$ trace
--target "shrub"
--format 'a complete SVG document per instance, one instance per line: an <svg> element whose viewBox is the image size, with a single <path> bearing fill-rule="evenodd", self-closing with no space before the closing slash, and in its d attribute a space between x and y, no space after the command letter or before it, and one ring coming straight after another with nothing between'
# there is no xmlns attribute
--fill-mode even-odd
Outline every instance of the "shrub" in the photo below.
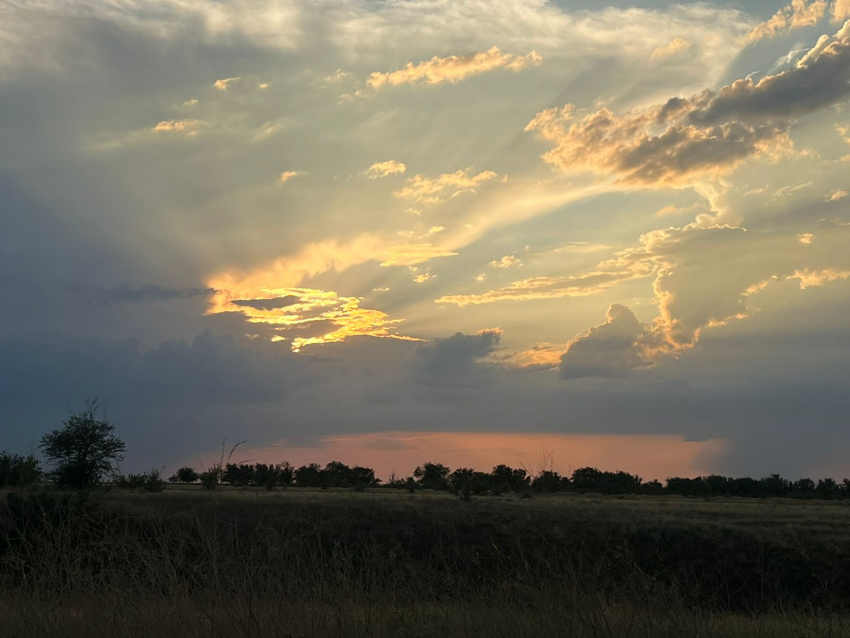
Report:
<svg viewBox="0 0 850 638"><path fill-rule="evenodd" d="M29 485L38 481L41 477L41 472L39 466L39 461L32 455L24 456L4 451L0 453L0 488L7 487L19 487Z"/></svg>

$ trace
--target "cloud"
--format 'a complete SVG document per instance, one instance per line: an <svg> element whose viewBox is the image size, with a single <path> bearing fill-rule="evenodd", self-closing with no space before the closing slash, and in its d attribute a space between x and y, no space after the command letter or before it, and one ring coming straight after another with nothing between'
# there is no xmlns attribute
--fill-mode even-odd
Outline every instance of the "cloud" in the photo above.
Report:
<svg viewBox="0 0 850 638"><path fill-rule="evenodd" d="M832 10L833 22L840 22L850 17L850 0L835 0Z"/></svg>
<svg viewBox="0 0 850 638"><path fill-rule="evenodd" d="M125 284L113 288L101 290L100 295L106 303L131 302L155 302L179 299L187 299L200 296L212 296L216 291L211 288L191 288L183 289L173 288L156 285L139 285Z"/></svg>
<svg viewBox="0 0 850 638"><path fill-rule="evenodd" d="M496 358L499 364L510 369L525 371L537 371L550 370L559 367L564 349L563 344L540 343L525 351L513 353L509 355Z"/></svg>
<svg viewBox="0 0 850 638"><path fill-rule="evenodd" d="M227 91L230 85L240 80L242 78L238 77L234 77L223 79L219 79L214 82L213 86L217 89L223 91Z"/></svg>
<svg viewBox="0 0 850 638"><path fill-rule="evenodd" d="M423 383L436 385L457 384L458 380L469 381L473 375L476 362L487 357L494 352L501 339L501 331L496 328L482 330L475 335L469 335L459 332L448 338L439 338L430 343L423 343L416 348L413 366L414 378Z"/></svg>
<svg viewBox="0 0 850 638"><path fill-rule="evenodd" d="M804 65L754 82L751 78L737 81L715 93L707 91L689 98L673 98L664 104L634 111L618 116L606 108L593 113L580 112L571 105L541 111L525 128L556 144L542 157L546 162L567 170L587 170L602 177L615 176L618 182L632 187L651 188L694 186L702 180L716 180L750 157L761 156L776 157L792 148L789 132L792 119L836 104L850 96L850 36L833 39L810 57Z"/></svg>
<svg viewBox="0 0 850 638"><path fill-rule="evenodd" d="M273 343L290 339L292 352L298 352L308 346L342 342L352 337L364 336L412 341L421 341L414 337L396 334L395 330L403 320L391 318L382 311L360 307L361 299L357 297L342 297L337 292L308 288L264 289L258 297L246 299L235 297L231 291L218 291L210 314L229 312L241 313L247 322L257 327L264 326L270 327L273 334L267 335Z"/></svg>
<svg viewBox="0 0 850 638"><path fill-rule="evenodd" d="M474 175L469 174L465 168L454 173L442 174L435 179L424 178L420 173L407 180L404 187L393 192L393 196L400 199L410 199L423 204L440 202L447 198L456 196L463 193L476 193L479 186L500 176L496 172L490 171L484 171Z"/></svg>
<svg viewBox="0 0 850 638"><path fill-rule="evenodd" d="M692 43L682 38L677 37L667 45L656 48L650 57L653 59L664 59L678 54L691 48Z"/></svg>
<svg viewBox="0 0 850 638"><path fill-rule="evenodd" d="M152 128L154 133L183 133L190 136L198 134L198 129L201 123L200 120L188 119L176 120L161 121Z"/></svg>
<svg viewBox="0 0 850 638"><path fill-rule="evenodd" d="M371 165L364 173L368 179L377 179L387 177L391 175L400 175L406 173L406 164L393 160L389 160L382 162L378 162Z"/></svg>
<svg viewBox="0 0 850 638"><path fill-rule="evenodd" d="M453 304L461 307L485 304L509 300L514 301L525 301L539 299L548 299L564 297L578 297L596 294L626 280L651 275L651 270L641 271L637 269L633 271L619 270L590 272L578 276L536 277L514 282L505 287L479 294L457 295L448 295L436 299L435 303Z"/></svg>
<svg viewBox="0 0 850 638"><path fill-rule="evenodd" d="M298 171L293 171L285 171L281 173L279 177L276 181L280 184L284 184L293 178L302 174L302 172Z"/></svg>
<svg viewBox="0 0 850 638"><path fill-rule="evenodd" d="M612 304L606 314L606 322L590 329L574 338L567 346L566 351L561 355L559 370L560 378L569 379L589 377L600 377L604 378L623 377L633 370L651 366L652 362L643 357L641 347L638 342L646 329L629 308L618 304Z"/></svg>
<svg viewBox="0 0 850 638"><path fill-rule="evenodd" d="M0 402L7 406L32 397L49 404L76 405L87 397L99 396L110 404L114 403L128 410L151 404L176 404L195 409L211 405L246 404L279 400L287 394L289 386L297 381L295 361L284 351L263 353L246 347L231 336L206 331L189 341L167 341L152 349L143 349L136 339L114 340L99 338L76 338L65 335L33 337L18 342L0 341L0 374L9 381L0 388ZM18 372L7 375L6 366Z"/></svg>
<svg viewBox="0 0 850 638"><path fill-rule="evenodd" d="M409 62L404 68L389 72L373 72L367 80L367 84L376 90L387 85L396 86L406 84L439 84L444 82L457 83L469 76L501 68L518 71L541 63L543 57L534 51L525 56L517 56L513 54L502 53L498 47L494 46L486 51L475 52L460 56L454 55L443 58L435 56L429 60L416 64Z"/></svg>
<svg viewBox="0 0 850 638"><path fill-rule="evenodd" d="M833 202L842 200L848 196L848 192L844 190L840 189L832 192L827 196L827 201Z"/></svg>
<svg viewBox="0 0 850 638"><path fill-rule="evenodd" d="M810 4L805 0L792 0L791 4L781 9L767 21L758 25L747 34L747 41L756 42L765 38L771 38L791 30L814 25L824 17L827 7L827 0L813 0Z"/></svg>
<svg viewBox="0 0 850 638"><path fill-rule="evenodd" d="M234 299L229 302L236 306L245 307L268 311L279 309L291 306L301 301L301 297L297 295L285 295L285 296L262 299Z"/></svg>
<svg viewBox="0 0 850 638"><path fill-rule="evenodd" d="M845 280L850 278L850 271L840 271L832 269L815 270L807 269L797 270L791 275L786 278L790 280L799 280L801 289L821 286L831 282Z"/></svg>
<svg viewBox="0 0 850 638"><path fill-rule="evenodd" d="M495 268L506 269L514 267L518 267L523 265L523 263L520 259L513 255L505 255L499 260L490 261L489 266Z"/></svg>

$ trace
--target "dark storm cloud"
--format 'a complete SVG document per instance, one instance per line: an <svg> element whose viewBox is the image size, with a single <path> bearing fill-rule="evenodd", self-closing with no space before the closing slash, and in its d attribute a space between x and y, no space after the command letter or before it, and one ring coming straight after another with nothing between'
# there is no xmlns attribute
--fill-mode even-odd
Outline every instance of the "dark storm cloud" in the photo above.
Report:
<svg viewBox="0 0 850 638"><path fill-rule="evenodd" d="M74 405L87 397L100 396L133 406L149 402L197 405L266 402L280 399L285 395L296 365L286 348L275 348L265 353L254 350L229 335L215 335L207 330L189 342L170 340L151 350L143 350L137 339L72 338L55 333L0 343L0 405L48 403Z"/></svg>
<svg viewBox="0 0 850 638"><path fill-rule="evenodd" d="M298 296L290 295L268 299L249 299L245 300L239 299L231 301L232 305L247 307L262 310L270 310L279 309L293 305L297 303L301 300Z"/></svg>
<svg viewBox="0 0 850 638"><path fill-rule="evenodd" d="M498 329L481 330L477 335L469 335L458 332L450 338L435 339L433 343L420 345L416 350L412 366L414 379L429 385L459 384L474 383L477 377L484 371L476 362L492 353L499 344L501 334Z"/></svg>
<svg viewBox="0 0 850 638"><path fill-rule="evenodd" d="M100 295L106 303L127 302L154 302L178 299L188 299L200 296L210 296L216 292L211 288L191 288L181 289L155 285L140 285L124 284L113 288L100 291Z"/></svg>

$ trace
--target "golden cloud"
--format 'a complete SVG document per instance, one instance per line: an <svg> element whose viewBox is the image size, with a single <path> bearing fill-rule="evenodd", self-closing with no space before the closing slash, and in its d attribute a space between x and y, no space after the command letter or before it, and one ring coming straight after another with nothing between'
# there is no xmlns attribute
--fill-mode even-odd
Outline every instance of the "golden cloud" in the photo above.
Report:
<svg viewBox="0 0 850 638"><path fill-rule="evenodd" d="M415 64L411 62L401 69L388 72L373 72L367 80L367 84L375 89L385 86L396 86L406 84L437 84L445 82L457 83L469 76L501 68L518 71L541 63L543 57L534 51L525 56L503 53L498 47L494 46L487 51L475 52L460 56L454 55L443 58L435 56L429 60Z"/></svg>
<svg viewBox="0 0 850 638"><path fill-rule="evenodd" d="M393 160L388 161L373 163L364 173L368 179L377 179L387 177L391 175L404 174L406 171L406 164Z"/></svg>
<svg viewBox="0 0 850 638"><path fill-rule="evenodd" d="M414 337L393 333L396 328L403 320L390 318L385 312L360 307L361 299L357 297L341 297L336 292L309 288L294 287L290 288L263 288L252 291L246 298L240 298L227 290L217 291L209 314L224 312L237 312L243 314L248 323L271 325L277 333L297 332L308 327L314 331L318 329L320 334L308 336L296 336L291 339L291 350L298 352L307 346L341 342L351 337L365 336L413 341L422 341ZM271 341L282 341L288 339L280 333L272 336Z"/></svg>
<svg viewBox="0 0 850 638"><path fill-rule="evenodd" d="M691 48L692 43L682 38L678 37L671 41L668 45L656 48L651 56L652 59L661 59L673 56Z"/></svg>
<svg viewBox="0 0 850 638"><path fill-rule="evenodd" d="M791 4L781 9L767 21L758 25L746 36L750 42L756 42L765 38L772 38L782 33L795 29L814 25L824 17L827 7L827 0L815 0L809 4L804 0L792 0ZM849 0L839 0L834 8L836 18L840 9L837 8L839 3L847 2Z"/></svg>
<svg viewBox="0 0 850 638"><path fill-rule="evenodd" d="M459 170L455 173L443 174L434 179L426 178L419 174L407 180L404 187L393 192L393 196L400 199L410 199L423 204L440 202L447 198L453 197L463 193L475 193L478 187L484 183L499 177L497 173L490 171L484 171L474 175L470 175L467 170Z"/></svg>
<svg viewBox="0 0 850 638"><path fill-rule="evenodd" d="M187 135L193 135L197 134L197 129L201 122L193 119L185 119L183 120L176 120L162 121L155 125L152 129L154 133L183 133Z"/></svg>

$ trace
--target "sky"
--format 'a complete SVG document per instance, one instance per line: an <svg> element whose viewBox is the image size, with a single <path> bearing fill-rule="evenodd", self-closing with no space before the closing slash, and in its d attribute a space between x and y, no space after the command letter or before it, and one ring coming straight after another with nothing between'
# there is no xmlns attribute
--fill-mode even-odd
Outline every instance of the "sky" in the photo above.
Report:
<svg viewBox="0 0 850 638"><path fill-rule="evenodd" d="M567 471L585 465L636 472L647 478L713 473L850 477L850 0L812 0L699 3L508 0L217 0L7 0L0 4L0 447L27 451L72 412L96 396L128 445L125 468L198 466L218 457L223 441L244 443L244 460L359 463L404 476L428 460L485 469L496 463Z"/></svg>

